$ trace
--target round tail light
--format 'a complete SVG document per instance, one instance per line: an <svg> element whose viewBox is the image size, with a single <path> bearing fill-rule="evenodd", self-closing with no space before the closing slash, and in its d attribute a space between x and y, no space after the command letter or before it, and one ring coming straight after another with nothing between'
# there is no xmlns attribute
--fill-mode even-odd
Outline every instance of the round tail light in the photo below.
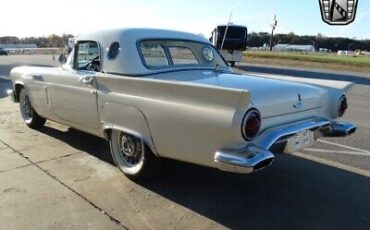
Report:
<svg viewBox="0 0 370 230"><path fill-rule="evenodd" d="M347 100L346 96L344 95L343 94L339 100L338 107L338 116L341 117L343 116L348 107Z"/></svg>
<svg viewBox="0 0 370 230"><path fill-rule="evenodd" d="M244 117L244 118L242 126L242 133L243 137L246 141L250 141L254 139L257 135L260 129L261 125L261 117L259 111L255 109L252 109L248 110Z"/></svg>

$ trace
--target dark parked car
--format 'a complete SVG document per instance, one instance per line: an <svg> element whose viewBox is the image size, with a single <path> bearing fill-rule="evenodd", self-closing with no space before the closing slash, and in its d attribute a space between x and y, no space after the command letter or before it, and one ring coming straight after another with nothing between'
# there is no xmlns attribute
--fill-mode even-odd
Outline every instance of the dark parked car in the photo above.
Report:
<svg viewBox="0 0 370 230"><path fill-rule="evenodd" d="M0 55L8 55L8 52L2 48L0 48Z"/></svg>

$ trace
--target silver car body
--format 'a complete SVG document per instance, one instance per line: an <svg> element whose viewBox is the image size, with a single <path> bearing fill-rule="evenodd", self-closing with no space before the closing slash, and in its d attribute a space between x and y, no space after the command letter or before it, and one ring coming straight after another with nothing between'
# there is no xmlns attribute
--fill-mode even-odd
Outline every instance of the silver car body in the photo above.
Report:
<svg viewBox="0 0 370 230"><path fill-rule="evenodd" d="M353 84L349 82L294 78L246 76L234 73L228 68L221 71L211 68L197 69L185 67L163 69L152 69L145 66L138 50L137 42L146 39L174 39L199 42L210 46L206 39L189 33L152 29L121 29L94 33L78 37L78 41L96 41L99 47L101 68L99 72L74 70L68 63L62 67L51 68L43 67L18 67L12 70L11 75L15 90L8 93L17 101L20 87L24 87L28 93L33 106L39 115L46 118L103 138L109 138L109 130L116 129L126 132L141 138L157 156L170 158L234 172L249 173L271 164L273 157L270 148L284 140L286 144L295 135L299 137L303 131L313 131L315 139L322 135L329 136L334 133L344 136L354 132L356 127L349 123L336 123L339 100ZM262 126L258 136L252 141L248 142L243 138L241 130L245 113L251 108L259 109L262 119ZM121 48L117 58L112 61L107 59L107 48L115 41L120 42Z"/></svg>

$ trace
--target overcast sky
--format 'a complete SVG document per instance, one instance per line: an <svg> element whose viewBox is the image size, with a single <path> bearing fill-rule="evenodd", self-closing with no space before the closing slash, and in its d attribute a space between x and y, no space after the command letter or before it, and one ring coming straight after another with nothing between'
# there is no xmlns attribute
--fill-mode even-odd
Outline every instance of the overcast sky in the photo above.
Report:
<svg viewBox="0 0 370 230"><path fill-rule="evenodd" d="M1 4L0 23L0 36L12 35L21 37L68 33L76 35L91 31L122 27L149 27L173 29L203 34L208 37L213 28L218 24L226 24L231 10L233 10L232 21L236 24L242 24L247 26L250 32L270 31L269 25L273 15L277 14L278 24L275 33L286 33L293 32L300 35L314 35L321 33L326 36L340 36L361 39L370 39L370 0L359 0L359 4L356 21L348 26L330 26L322 22L318 0L180 0L74 0L3 0Z"/></svg>

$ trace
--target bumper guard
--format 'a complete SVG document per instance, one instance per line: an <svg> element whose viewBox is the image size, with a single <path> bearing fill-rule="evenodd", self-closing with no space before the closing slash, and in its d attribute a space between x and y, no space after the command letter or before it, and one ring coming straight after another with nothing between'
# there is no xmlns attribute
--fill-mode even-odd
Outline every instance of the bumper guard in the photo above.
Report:
<svg viewBox="0 0 370 230"><path fill-rule="evenodd" d="M321 119L312 119L293 123L268 129L264 131L252 142L241 148L220 150L215 153L214 160L216 165L220 170L238 173L250 173L264 168L272 164L275 155L269 149L276 143L281 143L285 141L290 137L296 135L296 134L305 130L309 130L314 133L314 138L315 140L322 136L329 137L337 137L350 135L356 131L356 126L350 123L337 121L331 122L329 120Z"/></svg>

